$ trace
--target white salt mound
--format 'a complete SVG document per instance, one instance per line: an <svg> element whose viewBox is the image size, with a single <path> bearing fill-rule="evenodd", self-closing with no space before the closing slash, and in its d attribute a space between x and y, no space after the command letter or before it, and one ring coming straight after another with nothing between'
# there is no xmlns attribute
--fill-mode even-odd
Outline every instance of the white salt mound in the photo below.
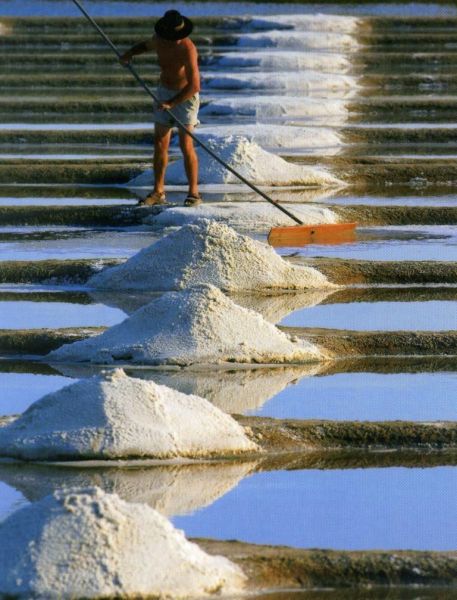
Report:
<svg viewBox="0 0 457 600"><path fill-rule="evenodd" d="M58 492L16 512L0 524L0 594L57 598L141 597L174 598L202 597L215 593L233 594L241 591L245 577L239 568L224 557L208 555L192 543L163 516L145 504L128 504L115 495L105 494L99 487Z"/></svg>
<svg viewBox="0 0 457 600"><path fill-rule="evenodd" d="M192 458L241 453L256 450L257 446L248 439L240 425L204 399L193 395L189 396L163 386L126 376L122 369L110 373L77 382L45 396L33 404L23 414L10 424L0 428L0 455L29 460L88 459L113 459L146 457L162 459L178 457Z"/></svg>
<svg viewBox="0 0 457 600"><path fill-rule="evenodd" d="M298 165L288 162L282 158L264 150L255 143L243 137L228 136L225 138L205 139L206 144L227 163L249 181L257 185L280 186L304 185L328 187L344 185L341 181L321 167ZM238 184L241 180L212 157L203 149L199 147L197 151L199 159L199 180L201 184ZM187 183L183 159L179 159L170 165L167 172L167 180L169 184L181 185ZM128 186L147 186L151 184L153 179L153 171L149 169L130 181Z"/></svg>
<svg viewBox="0 0 457 600"><path fill-rule="evenodd" d="M328 279L318 271L312 268L291 265L281 258L272 247L240 234L222 223L204 219L193 224L189 224L161 239L154 244L144 249L121 265L107 269L89 279L88 285L95 288L110 289L127 289L161 291L184 289L196 284L211 284L225 291L260 291L268 289L299 289L329 287Z"/></svg>
<svg viewBox="0 0 457 600"><path fill-rule="evenodd" d="M143 222L158 228L177 227L196 222L202 219L211 219L227 225L238 231L265 233L272 227L295 225L293 221L286 215L265 201L264 203L259 202L213 203L203 204L197 207L173 207L165 210L158 214L145 218ZM334 223L338 222L338 216L329 208L313 205L283 204L284 207L288 209L306 224Z"/></svg>
<svg viewBox="0 0 457 600"><path fill-rule="evenodd" d="M48 359L58 361L84 361L107 364L117 361L129 361L142 364L178 364L235 362L244 363L286 363L319 360L325 357L316 346L304 341L294 340L266 321L259 314L236 305L217 288L210 285L201 285L179 292L168 292L136 312L120 324L112 327L100 335L63 346L47 355Z"/></svg>
<svg viewBox="0 0 457 600"><path fill-rule="evenodd" d="M341 74L351 69L351 63L343 54L333 53L314 52L310 53L293 51L280 51L274 52L254 51L244 53L240 51L223 53L214 60L216 64L223 67L259 67L273 71L295 71L314 70L324 73L334 73Z"/></svg>
<svg viewBox="0 0 457 600"><path fill-rule="evenodd" d="M270 117L289 117L326 118L326 122L340 122L347 117L347 107L344 101L333 99L334 100L283 96L239 96L225 96L212 99L200 110L200 115L239 115L256 117L258 119Z"/></svg>

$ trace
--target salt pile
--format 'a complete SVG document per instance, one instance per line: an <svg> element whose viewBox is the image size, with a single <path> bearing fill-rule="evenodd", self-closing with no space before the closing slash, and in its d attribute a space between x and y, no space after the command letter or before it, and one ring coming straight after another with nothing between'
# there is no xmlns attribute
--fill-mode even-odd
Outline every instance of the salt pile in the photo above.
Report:
<svg viewBox="0 0 457 600"><path fill-rule="evenodd" d="M344 55L336 53L331 53L313 52L311 53L292 51L268 52L256 51L246 53L240 52L230 52L224 53L215 58L214 62L219 66L226 67L259 67L266 70L289 71L317 70L323 73L342 73L350 70L351 64L349 60Z"/></svg>
<svg viewBox="0 0 457 600"><path fill-rule="evenodd" d="M12 423L0 429L0 455L28 460L111 459L147 457L161 459L180 457L202 457L242 453L256 450L257 446L247 438L242 428L232 419L199 396L187 396L164 386L128 377L121 369L74 383L44 397L36 402Z"/></svg>
<svg viewBox="0 0 457 600"><path fill-rule="evenodd" d="M47 359L58 361L83 361L108 364L118 361L146 364L178 364L237 362L242 363L283 363L313 361L323 359L325 355L315 346L307 342L294 340L266 321L258 314L238 306L214 286L202 285L179 292L168 292L136 312L120 324L112 327L100 335L63 346L47 355Z"/></svg>
<svg viewBox="0 0 457 600"><path fill-rule="evenodd" d="M244 137L234 137L229 135L225 138L205 139L205 143L229 165L252 183L265 186L298 185L323 186L340 186L344 184L322 167L298 165L289 162L263 149L256 143L251 141ZM240 183L240 179L214 159L203 148L196 148L199 159L199 180L201 184L235 184ZM170 185L185 185L187 181L183 159L179 159L171 164L167 171L167 180ZM128 183L129 187L151 186L153 179L153 169L147 169Z"/></svg>
<svg viewBox="0 0 457 600"><path fill-rule="evenodd" d="M87 487L97 486L107 493L114 493L127 502L138 502L147 504L165 516L173 516L189 514L211 504L237 486L255 467L257 463L244 460L242 462L222 461L215 463L168 464L163 466L125 467L116 462L112 468L95 469L91 468L77 468L72 464L67 467L60 463L56 466L31 463L22 463L0 462L0 480L19 491L28 501L34 502L62 488Z"/></svg>
<svg viewBox="0 0 457 600"><path fill-rule="evenodd" d="M357 81L355 77L348 75L342 75L304 71L298 74L294 72L240 72L236 70L232 73L228 72L209 72L203 75L204 87L221 90L263 90L272 93L282 92L287 93L297 93L317 94L321 97L323 91L327 96L334 92L339 97L343 94L350 97L357 92Z"/></svg>
<svg viewBox="0 0 457 600"><path fill-rule="evenodd" d="M205 219L183 227L144 249L122 264L105 270L89 279L88 285L95 288L110 289L127 289L161 291L184 289L196 284L211 284L225 291L262 291L268 289L299 289L329 287L328 279L318 271L312 268L292 265L283 260L271 247L242 235L223 224Z"/></svg>
<svg viewBox="0 0 457 600"><path fill-rule="evenodd" d="M340 122L347 117L347 109L345 101L285 96L269 96L228 96L218 97L211 100L200 110L200 115L240 115L257 117L255 119L273 117L301 117L314 118L325 117L326 124Z"/></svg>
<svg viewBox="0 0 457 600"><path fill-rule="evenodd" d="M316 32L281 30L271 30L273 31L252 33L239 34L235 36L237 45L243 47L262 47L267 48L271 47L308 50L320 49L354 51L358 49L359 45L355 38L351 35L331 32Z"/></svg>
<svg viewBox="0 0 457 600"><path fill-rule="evenodd" d="M245 202L229 203L208 203L194 208L190 207L173 207L163 211L159 214L150 216L144 219L144 223L149 224L157 228L178 227L195 222L202 219L211 219L227 225L238 231L265 233L272 227L287 226L294 224L289 217L270 204L258 202L254 203ZM338 223L338 216L329 208L313 205L284 204L283 206L293 212L305 223L313 225L323 223Z"/></svg>
<svg viewBox="0 0 457 600"><path fill-rule="evenodd" d="M37 596L48 598L157 597L187 598L215 593L233 594L241 591L245 578L241 570L225 558L206 554L197 545L192 543L163 516L146 505L126 503L115 495L106 494L98 488L68 490L56 493L18 511L0 524L0 593L7 595Z"/></svg>

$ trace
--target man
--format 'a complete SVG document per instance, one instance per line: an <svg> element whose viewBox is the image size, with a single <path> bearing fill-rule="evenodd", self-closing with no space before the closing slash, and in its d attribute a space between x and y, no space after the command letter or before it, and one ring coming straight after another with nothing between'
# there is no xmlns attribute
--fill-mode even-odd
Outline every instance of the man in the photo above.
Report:
<svg viewBox="0 0 457 600"><path fill-rule="evenodd" d="M133 57L149 51L156 51L161 72L159 86L156 94L160 103L155 106L153 115L155 124L154 145L154 190L139 204L146 205L166 204L165 191L165 174L168 162L168 151L172 129L176 123L166 111L168 108L191 132L198 123L200 80L197 49L188 37L194 28L192 22L175 10L169 10L155 25L155 34L151 39L138 43L122 55L121 64L128 64ZM184 160L184 164L189 186L184 206L196 206L202 202L198 188L198 160L192 138L179 128L179 141Z"/></svg>

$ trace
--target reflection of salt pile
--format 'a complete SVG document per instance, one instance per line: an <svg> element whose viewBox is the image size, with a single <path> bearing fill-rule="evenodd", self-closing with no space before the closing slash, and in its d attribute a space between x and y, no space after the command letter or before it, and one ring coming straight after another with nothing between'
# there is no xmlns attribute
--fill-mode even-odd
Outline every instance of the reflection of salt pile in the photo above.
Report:
<svg viewBox="0 0 457 600"><path fill-rule="evenodd" d="M146 218L144 222L157 227L176 227L195 222L201 219L211 219L225 224L239 231L243 231L265 233L272 227L293 225L291 219L276 208L268 204L238 202L240 203L217 203L205 204L196 208L182 207L173 207L163 211L159 214ZM338 216L330 209L318 206L289 205L283 204L307 224L332 223L338 222Z"/></svg>
<svg viewBox="0 0 457 600"><path fill-rule="evenodd" d="M258 67L268 70L277 70L302 71L306 69L316 70L322 73L328 72L341 74L349 70L351 66L350 62L344 55L335 53L323 53L315 52L309 53L292 51L270 52L255 51L247 53L237 52L230 52L224 53L213 60L218 66L227 67Z"/></svg>
<svg viewBox="0 0 457 600"><path fill-rule="evenodd" d="M183 392L201 395L206 398L220 409L230 414L244 414L260 407L290 384L304 377L311 377L319 373L322 368L320 364L309 364L292 367L284 367L226 370L209 370L201 371L184 369L178 372L153 371L144 371L138 372L138 376L153 380Z"/></svg>
<svg viewBox="0 0 457 600"><path fill-rule="evenodd" d="M243 96L214 98L199 111L203 115L229 115L236 114L261 118L274 117L306 117L310 118L331 117L333 123L338 119L347 118L346 102L339 100L335 100L282 96Z"/></svg>
<svg viewBox="0 0 457 600"><path fill-rule="evenodd" d="M269 47L286 48L307 50L308 49L328 49L349 50L353 51L358 49L359 45L355 38L351 35L334 32L322 31L316 31L272 30L267 32L245 33L236 36L236 42L238 46L247 47Z"/></svg>
<svg viewBox="0 0 457 600"><path fill-rule="evenodd" d="M312 71L303 71L298 75L294 72L245 72L237 72L229 73L222 71L218 73L206 73L203 77L205 87L216 89L230 89L267 90L271 93L275 91L311 93L316 92L329 94L333 92L346 95L355 93L357 86L355 78L348 75L329 74Z"/></svg>
<svg viewBox="0 0 457 600"><path fill-rule="evenodd" d="M123 264L107 269L91 278L88 283L90 287L107 289L176 290L199 284L212 284L223 290L234 291L277 289L305 289L311 287L328 287L329 283L324 275L312 268L291 265L285 261L269 246L246 236L241 235L232 229L215 221L201 220L196 223L185 226L163 238L154 244L142 250Z"/></svg>
<svg viewBox="0 0 457 600"><path fill-rule="evenodd" d="M62 488L85 487L97 486L107 493L115 493L125 501L145 503L166 516L173 516L187 514L211 504L236 486L256 465L252 462L245 462L234 464L230 461L213 464L197 464L138 467L88 468L65 467L61 464L54 466L29 463L23 464L0 463L0 480L19 491L30 501L36 501Z"/></svg>
<svg viewBox="0 0 457 600"><path fill-rule="evenodd" d="M146 505L125 503L115 495L108 495L96 487L56 493L18 511L0 524L0 594L36 596L48 598L151 597L183 597L200 596L222 591L226 593L240 592L245 577L239 568L223 557L210 556L192 543L164 517Z"/></svg>
<svg viewBox="0 0 457 600"><path fill-rule="evenodd" d="M298 165L286 161L280 157L265 151L256 144L242 137L236 137L228 136L227 138L207 141L209 147L234 169L254 184L275 186L282 185L339 186L343 183L323 168ZM199 179L201 184L235 184L241 182L238 178L210 156L204 149L197 148L199 159ZM171 164L167 173L167 179L170 184L183 184L187 182L183 160L179 159ZM128 183L131 187L150 185L153 179L152 170L147 170Z"/></svg>
<svg viewBox="0 0 457 600"><path fill-rule="evenodd" d="M277 324L285 317L298 310L315 306L321 303L330 295L335 292L333 289L317 289L304 292L268 295L238 294L231 295L231 298L239 305L258 312L268 321Z"/></svg>
<svg viewBox="0 0 457 600"><path fill-rule="evenodd" d="M292 15L268 15L260 17L244 17L237 19L240 27L248 27L257 30L264 30L277 29L303 31L318 31L342 33L355 33L359 23L359 19L350 16L318 14L296 14Z"/></svg>
<svg viewBox="0 0 457 600"><path fill-rule="evenodd" d="M240 426L205 400L196 396L187 396L168 388L128 377L120 369L111 373L74 383L37 401L15 421L0 429L0 455L31 460L74 459L109 459L135 457L163 458L182 457L200 457L230 454L255 450L257 446L248 440Z"/></svg>
<svg viewBox="0 0 457 600"><path fill-rule="evenodd" d="M120 324L112 327L100 335L63 346L47 355L50 360L63 361L88 361L109 364L117 360L145 364L179 364L235 362L246 363L256 362L268 363L302 362L322 359L323 355L317 347L305 341L294 341L264 319L258 314L238 306L213 286L200 285L181 292L168 292L136 312Z"/></svg>

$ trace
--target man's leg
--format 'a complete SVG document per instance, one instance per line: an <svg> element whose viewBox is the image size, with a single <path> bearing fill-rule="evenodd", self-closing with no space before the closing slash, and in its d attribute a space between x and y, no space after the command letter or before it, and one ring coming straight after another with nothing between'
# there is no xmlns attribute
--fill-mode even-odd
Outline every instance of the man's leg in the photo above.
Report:
<svg viewBox="0 0 457 600"><path fill-rule="evenodd" d="M153 159L154 179L154 191L161 194L164 192L165 182L165 174L168 163L168 152L171 136L172 129L156 122L155 126L154 137L154 155Z"/></svg>
<svg viewBox="0 0 457 600"><path fill-rule="evenodd" d="M179 133L180 148L183 154L185 169L189 186L189 196L199 197L198 184L198 158L194 146L193 139L182 130L180 128ZM188 131L193 131L193 126L187 126Z"/></svg>

